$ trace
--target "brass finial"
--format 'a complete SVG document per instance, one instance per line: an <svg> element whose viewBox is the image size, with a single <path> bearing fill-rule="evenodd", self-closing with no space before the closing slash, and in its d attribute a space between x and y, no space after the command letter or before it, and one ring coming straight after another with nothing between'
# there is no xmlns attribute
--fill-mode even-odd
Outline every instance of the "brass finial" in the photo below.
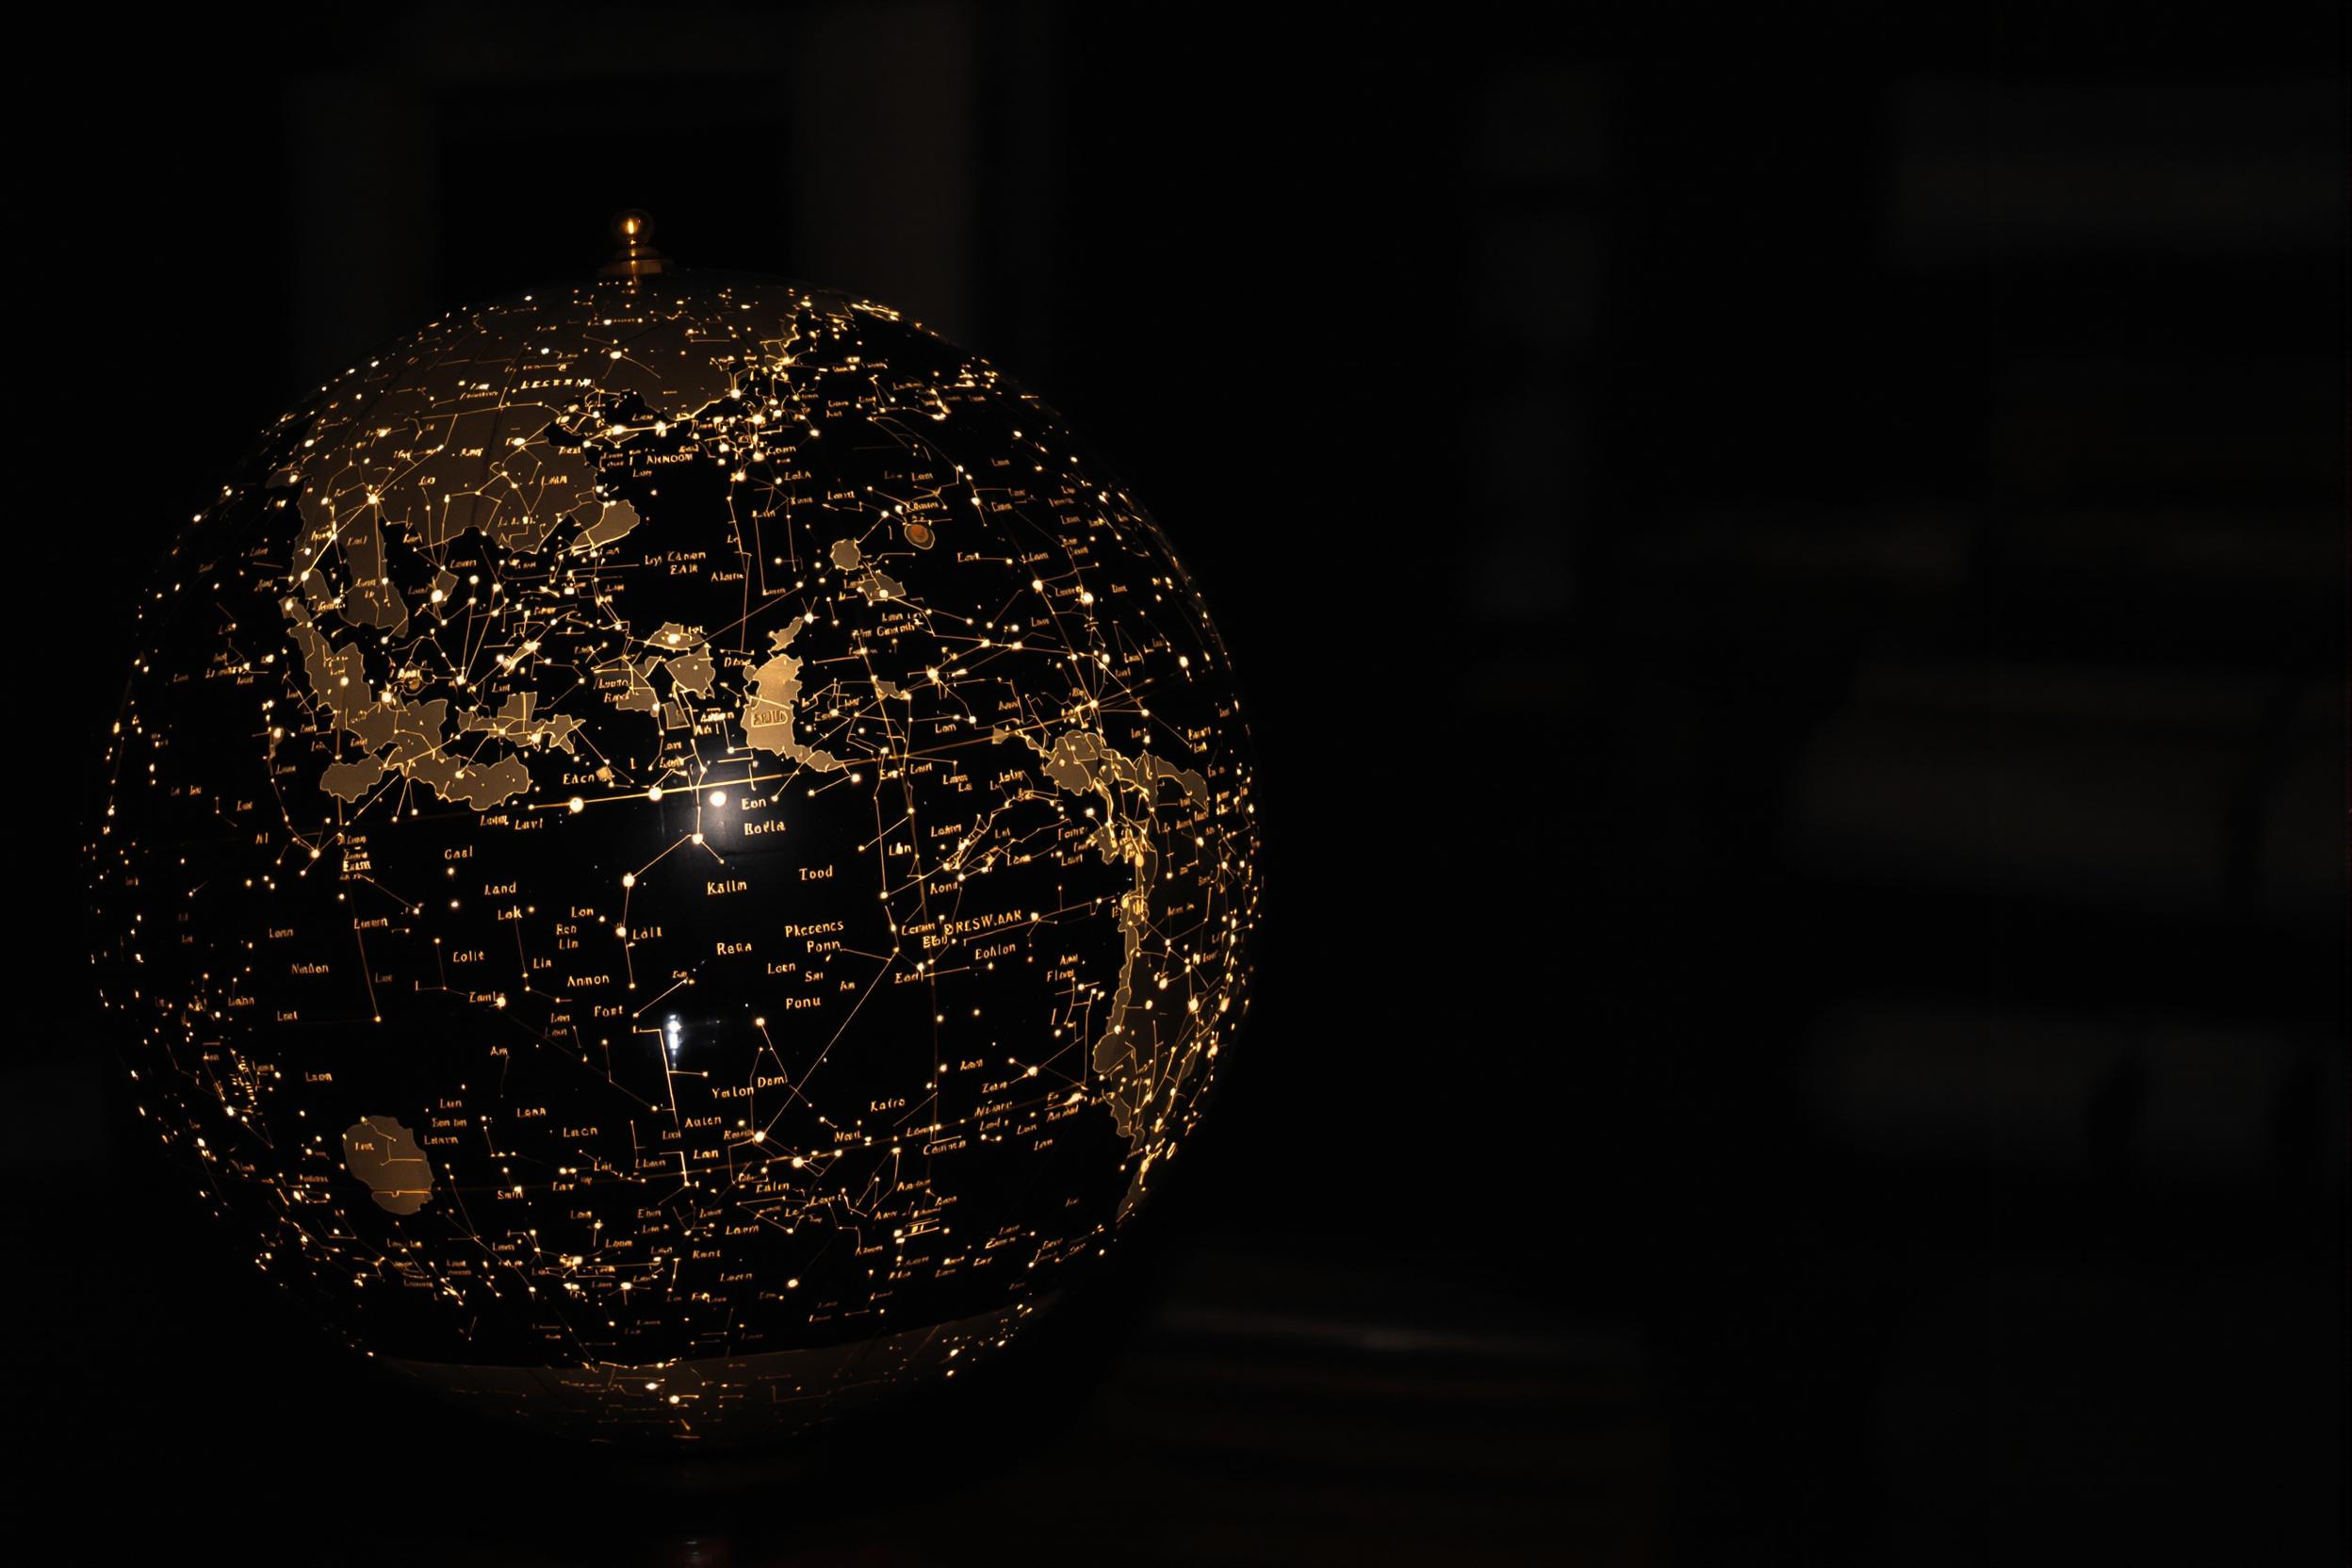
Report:
<svg viewBox="0 0 2352 1568"><path fill-rule="evenodd" d="M646 241L653 226L651 215L642 209L622 210L613 220L611 233L620 248L599 272L598 276L634 278L665 271L667 260Z"/></svg>

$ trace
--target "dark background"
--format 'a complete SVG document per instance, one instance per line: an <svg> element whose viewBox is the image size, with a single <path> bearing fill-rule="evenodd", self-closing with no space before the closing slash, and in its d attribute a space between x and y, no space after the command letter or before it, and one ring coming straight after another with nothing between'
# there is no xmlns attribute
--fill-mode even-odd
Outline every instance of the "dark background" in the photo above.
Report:
<svg viewBox="0 0 2352 1568"><path fill-rule="evenodd" d="M2343 1562L2344 1312L2343 115L2341 16L2056 19L2025 5L1837 20L1643 7L1554 24L1460 5L1299 9L923 3L443 6L122 19L88 7L16 57L13 501L18 661L18 1034L3 1068L13 1446L57 1472L8 1526L90 1555L360 1562L1553 1561L1566 1563ZM838 285L898 304L1039 390L1156 511L1219 615L1256 721L1272 903L1255 1009L1184 1179L1064 1326L959 1404L802 1451L714 1466L589 1458L459 1426L368 1379L235 1270L111 1111L72 889L139 577L256 432L330 371L447 305L593 269L619 207L650 207L672 257Z"/></svg>

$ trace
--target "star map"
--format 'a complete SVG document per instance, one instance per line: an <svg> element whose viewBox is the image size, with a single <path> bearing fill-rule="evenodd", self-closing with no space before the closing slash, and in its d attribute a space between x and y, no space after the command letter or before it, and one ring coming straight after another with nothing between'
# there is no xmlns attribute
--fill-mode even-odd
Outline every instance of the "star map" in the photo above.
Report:
<svg viewBox="0 0 2352 1568"><path fill-rule="evenodd" d="M586 1437L696 1441L795 1429L994 1354L1114 1235L1175 1162L1242 1014L1262 886L1249 739L1219 634L1157 525L1033 393L882 304L753 274L662 270L538 289L449 314L336 377L278 421L179 538L147 595L90 845L99 983L139 1115L267 1275L312 1301L354 1347L478 1409Z"/></svg>

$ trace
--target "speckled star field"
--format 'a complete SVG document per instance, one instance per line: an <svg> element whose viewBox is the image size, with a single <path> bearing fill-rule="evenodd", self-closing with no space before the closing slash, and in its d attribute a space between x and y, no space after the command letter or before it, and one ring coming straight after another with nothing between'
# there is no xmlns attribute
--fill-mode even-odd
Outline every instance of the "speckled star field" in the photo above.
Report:
<svg viewBox="0 0 2352 1568"><path fill-rule="evenodd" d="M1249 740L1220 637L1157 525L1040 401L982 361L876 303L745 274L669 271L548 288L451 313L338 376L277 423L177 542L145 604L91 845L100 984L142 1117L270 1276L312 1300L354 1345L484 1408L588 1436L697 1440L805 1427L881 1391L942 1379L997 1349L1169 1172L1242 1015L1261 882Z"/></svg>

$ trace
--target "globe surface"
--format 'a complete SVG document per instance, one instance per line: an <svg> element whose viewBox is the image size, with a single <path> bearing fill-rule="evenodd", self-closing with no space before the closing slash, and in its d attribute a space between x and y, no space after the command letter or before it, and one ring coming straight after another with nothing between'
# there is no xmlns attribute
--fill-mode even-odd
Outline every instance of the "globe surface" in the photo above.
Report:
<svg viewBox="0 0 2352 1568"><path fill-rule="evenodd" d="M720 1441L790 1430L985 1359L1034 1316L1067 1271L1102 1250L1170 1166L1241 1014L1260 886L1249 743L1218 633L1155 523L1032 393L885 306L771 278L688 270L559 286L450 313L336 378L274 426L179 540L146 598L91 845L98 973L139 1111L270 1276L312 1300L355 1347L486 1411L587 1436Z"/></svg>

